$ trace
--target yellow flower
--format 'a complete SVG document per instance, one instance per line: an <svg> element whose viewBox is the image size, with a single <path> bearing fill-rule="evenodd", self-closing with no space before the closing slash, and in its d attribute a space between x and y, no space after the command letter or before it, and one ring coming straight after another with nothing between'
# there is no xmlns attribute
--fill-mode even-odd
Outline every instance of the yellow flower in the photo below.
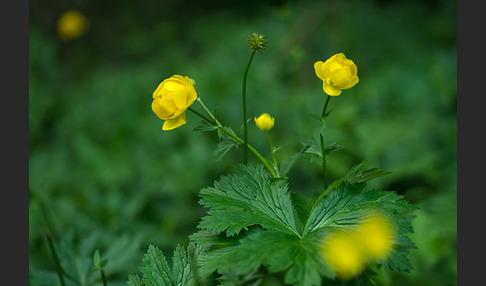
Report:
<svg viewBox="0 0 486 286"><path fill-rule="evenodd" d="M395 239L395 232L392 224L384 215L379 212L374 212L367 218L362 221L353 232L348 232L338 231L334 232L324 239L322 246L321 253L339 278L345 280L351 279L358 275L366 266L370 262L374 261L378 262L386 258L391 253Z"/></svg>
<svg viewBox="0 0 486 286"><path fill-rule="evenodd" d="M153 94L152 110L160 119L165 120L162 129L165 130L171 130L185 124L186 123L185 112L188 107L196 100L197 96L192 80L188 76L183 77L179 75L175 75L161 82Z"/></svg>
<svg viewBox="0 0 486 286"><path fill-rule="evenodd" d="M352 60L347 59L343 53L339 53L334 55L325 62L319 61L314 64L315 71L317 76L323 81L323 89L325 93L331 96L336 96L340 95L343 89L348 89L352 87L357 84L359 80L357 76L357 67Z"/></svg>
<svg viewBox="0 0 486 286"><path fill-rule="evenodd" d="M342 232L332 233L326 240L322 251L322 253L325 259L336 273L336 274L340 279L347 280L351 279L358 275L366 266L366 258L359 243L356 239L354 235Z"/></svg>
<svg viewBox="0 0 486 286"><path fill-rule="evenodd" d="M258 118L256 117L255 116L255 121L256 125L259 129L263 131L267 131L271 129L274 125L274 118L270 116L270 115L266 113L262 113Z"/></svg>
<svg viewBox="0 0 486 286"><path fill-rule="evenodd" d="M378 213L363 221L359 227L357 234L360 242L366 254L370 259L377 260L386 258L391 252L395 236L393 226L384 215Z"/></svg>
<svg viewBox="0 0 486 286"><path fill-rule="evenodd" d="M76 10L68 10L63 13L58 20L57 25L57 30L59 35L65 40L69 40L80 37L82 35L87 31L89 24L87 18L83 14Z"/></svg>

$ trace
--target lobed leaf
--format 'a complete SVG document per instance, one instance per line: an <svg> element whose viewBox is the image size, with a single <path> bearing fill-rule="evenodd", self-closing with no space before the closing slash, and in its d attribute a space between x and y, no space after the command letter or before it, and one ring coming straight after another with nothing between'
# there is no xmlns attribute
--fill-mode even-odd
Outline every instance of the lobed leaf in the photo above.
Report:
<svg viewBox="0 0 486 286"><path fill-rule="evenodd" d="M143 265L140 269L142 273L143 279L144 284L148 286L153 286L172 285L173 277L166 259L161 250L156 247L157 246L150 245L147 252L144 257L142 261Z"/></svg>
<svg viewBox="0 0 486 286"><path fill-rule="evenodd" d="M301 238L291 234L273 230L264 230L260 228L251 231L249 235L241 239L238 245L212 250L207 252L201 256L202 272L208 275L216 270L220 273L233 272L237 275L244 275L256 271L260 266L264 266L272 273L288 270L285 279L286 283L291 283L297 285L320 285L322 275L333 277L334 274L324 262L319 254L316 250L319 246L320 238L314 235L309 236L305 238Z"/></svg>
<svg viewBox="0 0 486 286"><path fill-rule="evenodd" d="M299 236L296 227L293 209L289 191L285 180L271 180L264 170L262 165L253 166L249 165L241 165L236 167L237 172L235 175L223 176L220 181L215 182L213 187L202 189L200 193L201 198L200 203L206 207L210 208L207 216L203 218L198 227L204 229L216 232L216 233L225 231L228 237L237 234L242 230L253 225L260 225L266 229L277 230Z"/></svg>
<svg viewBox="0 0 486 286"><path fill-rule="evenodd" d="M326 192L330 191L330 190L339 188L341 184L346 183L352 184L366 182L379 177L391 174L391 172L387 171L377 168L366 169L367 164L368 166L368 161L364 161L352 167L342 178L335 181L327 188Z"/></svg>
<svg viewBox="0 0 486 286"><path fill-rule="evenodd" d="M341 184L340 189L334 189L328 194L323 193L317 200L310 213L307 222L304 227L303 236L305 236L324 229L337 228L351 228L373 211L380 210L392 220L397 234L397 238L395 242L395 246L389 258L380 262L395 271L409 271L413 268L407 257L410 248L416 248L407 235L413 231L410 223L411 217L407 214L417 209L416 207L410 204L394 192L378 190L371 190L363 192L366 183L358 183L356 184Z"/></svg>
<svg viewBox="0 0 486 286"><path fill-rule="evenodd" d="M143 285L150 286L163 286L167 285L176 286L191 286L200 285L197 273L198 269L197 257L204 251L205 247L200 246L190 243L186 249L178 244L174 251L172 259L172 266L171 268L161 250L154 246L150 245L147 252L144 257L142 266L140 269L142 273L142 279L138 276L130 276L128 282L128 286L139 286Z"/></svg>

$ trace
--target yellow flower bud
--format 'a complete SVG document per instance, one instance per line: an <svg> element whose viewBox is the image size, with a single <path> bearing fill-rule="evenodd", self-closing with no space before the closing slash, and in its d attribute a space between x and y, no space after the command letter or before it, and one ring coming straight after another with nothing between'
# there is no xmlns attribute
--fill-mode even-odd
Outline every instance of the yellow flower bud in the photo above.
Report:
<svg viewBox="0 0 486 286"><path fill-rule="evenodd" d="M257 117L259 118L255 117L255 121L256 125L259 129L263 131L267 131L271 129L274 125L274 118L269 115L270 114L264 113Z"/></svg>
<svg viewBox="0 0 486 286"><path fill-rule="evenodd" d="M153 94L152 110L160 119L165 120L162 129L165 130L171 130L185 124L186 123L185 112L188 107L193 104L197 97L197 94L190 78L186 76L175 75L161 82Z"/></svg>
<svg viewBox="0 0 486 286"><path fill-rule="evenodd" d="M62 14L58 20L57 25L57 30L60 37L66 40L71 40L79 37L84 34L87 30L89 25L87 18L83 14L76 10L67 10Z"/></svg>
<svg viewBox="0 0 486 286"><path fill-rule="evenodd" d="M357 76L357 67L352 60L347 59L343 53L339 53L326 60L325 62L319 61L314 64L315 72L317 76L323 81L323 89L325 93L331 96L336 96L340 95L343 89L348 89L352 87L357 84L359 80Z"/></svg>

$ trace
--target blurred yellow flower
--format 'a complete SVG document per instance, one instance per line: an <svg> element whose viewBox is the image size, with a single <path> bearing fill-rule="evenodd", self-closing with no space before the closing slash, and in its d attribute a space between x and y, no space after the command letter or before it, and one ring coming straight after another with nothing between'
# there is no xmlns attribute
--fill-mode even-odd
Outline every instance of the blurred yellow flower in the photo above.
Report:
<svg viewBox="0 0 486 286"><path fill-rule="evenodd" d="M197 96L192 80L186 76L175 75L161 82L153 94L152 110L160 119L165 120L162 129L165 130L171 130L185 124L186 123L185 112L188 107L196 100Z"/></svg>
<svg viewBox="0 0 486 286"><path fill-rule="evenodd" d="M57 31L61 38L67 40L71 40L79 37L85 33L88 29L89 23L86 17L82 13L77 10L72 9L64 12L60 17L57 22Z"/></svg>
<svg viewBox="0 0 486 286"><path fill-rule="evenodd" d="M386 258L391 252L395 237L394 229L391 223L384 215L377 213L361 223L358 229L358 239L362 245L365 252L370 259L377 260Z"/></svg>
<svg viewBox="0 0 486 286"><path fill-rule="evenodd" d="M359 243L354 235L342 232L330 234L332 235L326 239L323 249L323 254L326 260L336 273L336 274L340 279L347 280L351 279L359 274L366 266L366 259Z"/></svg>
<svg viewBox="0 0 486 286"><path fill-rule="evenodd" d="M324 239L322 246L322 255L336 273L337 277L343 280L348 280L353 278L359 274L366 266L369 262L383 260L391 253L395 239L395 234L393 225L384 215L379 212L374 212L360 223L353 232L348 232L338 231L334 232Z"/></svg>
<svg viewBox="0 0 486 286"><path fill-rule="evenodd" d="M323 81L323 89L325 93L331 96L336 96L340 95L343 89L348 89L352 87L357 84L359 80L357 76L357 67L352 60L347 59L343 53L339 53L334 55L330 58L324 62L320 61L316 62L314 65L316 75Z"/></svg>
<svg viewBox="0 0 486 286"><path fill-rule="evenodd" d="M274 118L272 117L267 113L263 113L258 117L259 118L255 117L255 121L256 125L259 129L263 131L267 131L271 129L274 125Z"/></svg>

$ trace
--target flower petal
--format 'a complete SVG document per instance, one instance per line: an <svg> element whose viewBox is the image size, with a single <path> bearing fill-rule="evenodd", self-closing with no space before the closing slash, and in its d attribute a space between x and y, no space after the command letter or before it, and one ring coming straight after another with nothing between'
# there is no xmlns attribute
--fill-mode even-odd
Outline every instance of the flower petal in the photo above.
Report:
<svg viewBox="0 0 486 286"><path fill-rule="evenodd" d="M350 82L340 88L343 89L348 89L352 87L358 83L359 81L359 79L356 75Z"/></svg>
<svg viewBox="0 0 486 286"><path fill-rule="evenodd" d="M352 76L350 68L346 66L342 66L338 69L336 69L332 75L332 81L334 85L342 89L342 87L346 85L352 80Z"/></svg>
<svg viewBox="0 0 486 286"><path fill-rule="evenodd" d="M173 116L173 114L177 111L177 107L175 105L172 100L164 98L155 98L152 103L152 109L155 114L161 119L165 120Z"/></svg>
<svg viewBox="0 0 486 286"><path fill-rule="evenodd" d="M165 91L164 95L168 98L171 98L174 102L178 109L180 109L186 107L186 106L187 93L185 84L179 80L175 79L170 80L166 82L166 83L163 88Z"/></svg>
<svg viewBox="0 0 486 286"><path fill-rule="evenodd" d="M325 76L323 71L323 67L324 63L325 62L319 61L314 64L314 66L315 72L317 76L318 77L322 80L324 81L325 80Z"/></svg>
<svg viewBox="0 0 486 286"><path fill-rule="evenodd" d="M187 106L189 106L193 104L197 97L197 93L196 92L193 84L190 78L186 76L185 79L184 77L187 92L186 105Z"/></svg>
<svg viewBox="0 0 486 286"><path fill-rule="evenodd" d="M164 130L165 131L174 129L182 125L186 124L185 112L178 117L171 119L165 121L163 125L162 130Z"/></svg>
<svg viewBox="0 0 486 286"><path fill-rule="evenodd" d="M324 82L323 87L323 89L325 93L331 96L336 96L340 95L342 91L338 88L332 85L326 85Z"/></svg>

